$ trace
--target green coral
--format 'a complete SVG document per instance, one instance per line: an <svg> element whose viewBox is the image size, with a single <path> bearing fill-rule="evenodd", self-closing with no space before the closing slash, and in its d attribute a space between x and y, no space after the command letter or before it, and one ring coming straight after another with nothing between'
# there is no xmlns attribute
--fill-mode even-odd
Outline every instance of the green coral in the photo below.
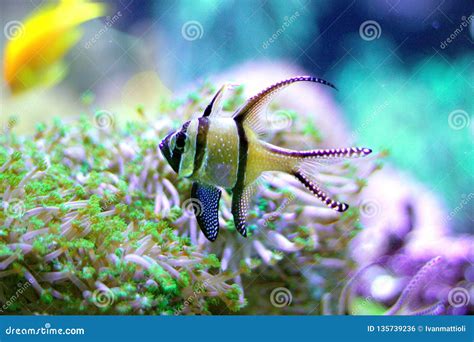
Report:
<svg viewBox="0 0 474 342"><path fill-rule="evenodd" d="M33 137L16 135L10 126L0 138L0 192L3 208L0 212L0 297L4 303L10 298L17 298L6 308L9 313L62 314L170 314L273 313L319 313L312 303L322 301L326 292L333 290L353 266L346 261L349 242L358 229L358 210L352 209L339 218L315 198L305 192L295 180L275 177L260 183L257 193L257 202L249 216L249 237L245 240L237 234L230 212L230 194L223 191L220 211L221 229L219 239L212 245L200 236L196 221L185 206L190 190L189 182L178 179L157 150L160 140L166 133L197 112L201 112L215 87L206 84L185 99L161 105L159 118L151 122L146 120L106 126L96 118L104 111L69 124L56 119L52 125L39 124ZM337 196L355 202L367 178L377 167L371 164L362 171L346 164L336 169L337 185L326 184ZM269 291L279 285L290 288L295 305L281 308L269 304ZM318 128L293 114L296 135L304 134L317 147L321 140ZM244 101L243 88L239 86L225 103L224 110L233 111ZM274 143L285 146L284 134L278 131L273 138ZM21 296L17 296L17 284L27 284ZM316 277L326 280L314 284Z"/></svg>
<svg viewBox="0 0 474 342"><path fill-rule="evenodd" d="M206 283L207 287L196 296L196 300L181 311L185 313L208 313L209 302L227 305L232 310L238 310L243 304L225 272L219 270L219 261L215 256L201 253L186 237L178 235L169 220L160 218L161 214L154 209L155 200L146 189L149 178L168 175L163 167L149 172L143 184L135 184L144 170L142 163L144 156L157 154L158 136L146 139L140 138L146 124L129 124L123 132L107 133L107 139L102 139L105 133L91 126L89 119L81 119L79 125L67 125L57 120L52 127L39 125L34 139L19 137L10 131L1 136L0 158L1 164L0 187L3 208L0 212L0 279L0 295L4 300L16 295L17 284L27 281L30 285L23 296L19 296L14 305L9 305L7 311L14 313L64 314L71 313L132 314L171 314L183 306L187 291L196 283ZM111 145L118 149L124 136L137 138L136 151L121 167L113 163L114 153ZM182 216L182 212L173 211L175 218Z"/></svg>

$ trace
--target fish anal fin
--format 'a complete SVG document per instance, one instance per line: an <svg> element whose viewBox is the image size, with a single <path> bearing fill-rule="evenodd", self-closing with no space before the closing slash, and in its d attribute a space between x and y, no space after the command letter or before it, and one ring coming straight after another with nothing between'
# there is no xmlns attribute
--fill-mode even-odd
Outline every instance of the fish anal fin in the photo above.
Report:
<svg viewBox="0 0 474 342"><path fill-rule="evenodd" d="M252 183L242 188L234 188L232 196L232 206L231 210L234 218L234 223L237 230L242 236L247 237L247 226L246 221L251 201L253 196L256 191L262 177L260 177Z"/></svg>
<svg viewBox="0 0 474 342"><path fill-rule="evenodd" d="M194 181L191 192L191 204L195 214L198 223L201 230L208 240L215 241L219 231L219 218L218 216L219 202L221 195L221 190L214 186L200 183Z"/></svg>

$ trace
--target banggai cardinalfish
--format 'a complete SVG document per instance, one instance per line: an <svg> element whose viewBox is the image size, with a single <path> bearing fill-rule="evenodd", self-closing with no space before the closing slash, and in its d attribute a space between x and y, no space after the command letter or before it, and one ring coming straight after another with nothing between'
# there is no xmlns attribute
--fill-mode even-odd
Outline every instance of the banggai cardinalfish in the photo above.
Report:
<svg viewBox="0 0 474 342"><path fill-rule="evenodd" d="M311 178L311 174L316 173L319 159L341 159L365 156L371 153L372 149L356 147L332 149L322 149L299 151L281 148L261 140L260 135L268 124L265 113L269 102L277 92L296 82L313 82L322 84L336 89L334 85L322 79L309 76L300 76L287 79L270 86L246 101L231 117L222 115L223 94L229 85L222 86L205 110L201 117L185 122L181 128L165 137L160 144L160 149L174 171L180 176L193 180L191 196L200 206L199 210L195 209L196 217L201 230L209 241L216 241L219 229L218 210L222 187L232 192L232 212L236 229L243 237L247 236L246 218L251 198L255 190L256 181L264 171L272 171L285 172L295 176L308 190L330 208L342 213L348 209L348 205L331 199Z"/></svg>

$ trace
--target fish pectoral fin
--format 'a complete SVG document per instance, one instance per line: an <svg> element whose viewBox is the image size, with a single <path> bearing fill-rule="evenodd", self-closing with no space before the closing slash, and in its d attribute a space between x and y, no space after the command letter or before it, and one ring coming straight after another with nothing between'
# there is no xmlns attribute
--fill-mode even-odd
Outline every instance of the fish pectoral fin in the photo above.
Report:
<svg viewBox="0 0 474 342"><path fill-rule="evenodd" d="M226 91L226 90L231 89L237 85L234 84L226 83L221 87L215 95L214 97L206 108L202 116L202 117L206 117L219 116L222 112L223 101L223 97Z"/></svg>
<svg viewBox="0 0 474 342"><path fill-rule="evenodd" d="M201 230L209 241L215 241L219 231L219 202L221 195L221 190L214 186L194 182L192 186L191 195L192 199L191 200L192 206L198 223Z"/></svg>
<svg viewBox="0 0 474 342"><path fill-rule="evenodd" d="M247 237L246 219L248 214L249 207L252 197L256 190L257 186L259 182L255 181L254 183L244 187L242 189L236 188L233 189L232 207L231 210L233 215L234 221L235 226L237 230L242 236Z"/></svg>
<svg viewBox="0 0 474 342"><path fill-rule="evenodd" d="M272 127L267 123L270 121L266 114L266 110L268 105L276 94L290 85L297 82L305 82L303 81L318 83L337 89L334 85L327 81L322 79L310 76L297 76L281 81L270 86L248 100L234 115L234 119L250 126L257 134L262 134L268 127Z"/></svg>

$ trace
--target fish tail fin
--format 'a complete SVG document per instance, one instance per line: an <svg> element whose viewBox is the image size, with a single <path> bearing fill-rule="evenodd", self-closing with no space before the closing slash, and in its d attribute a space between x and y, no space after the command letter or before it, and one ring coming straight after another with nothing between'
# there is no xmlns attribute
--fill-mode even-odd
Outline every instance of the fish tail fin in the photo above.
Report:
<svg viewBox="0 0 474 342"><path fill-rule="evenodd" d="M331 160L336 161L340 161L344 159L363 157L368 155L373 151L369 148L351 147L348 148L328 149L320 149L305 151L297 152L301 158L306 159Z"/></svg>
<svg viewBox="0 0 474 342"><path fill-rule="evenodd" d="M323 170L325 165L337 163L348 159L366 156L370 154L372 150L368 148L350 147L352 148L332 149L321 149L305 151L297 151L273 148L273 152L281 157L280 163L281 167L278 171L284 171L293 175L314 195L330 208L342 213L347 210L349 206L345 203L340 202L332 199L329 194L314 181L312 176Z"/></svg>
<svg viewBox="0 0 474 342"><path fill-rule="evenodd" d="M330 208L339 212L345 212L349 208L348 204L334 200L323 190L307 176L305 174L302 170L294 170L292 173L309 191L326 205Z"/></svg>
<svg viewBox="0 0 474 342"><path fill-rule="evenodd" d="M273 170L291 173L296 169L304 169L311 174L318 169L319 166L329 165L342 162L350 159L367 156L372 153L372 150L368 148L352 147L348 148L330 149L320 149L301 151L291 150L282 148L266 143L265 146L271 157L276 163L272 163Z"/></svg>

